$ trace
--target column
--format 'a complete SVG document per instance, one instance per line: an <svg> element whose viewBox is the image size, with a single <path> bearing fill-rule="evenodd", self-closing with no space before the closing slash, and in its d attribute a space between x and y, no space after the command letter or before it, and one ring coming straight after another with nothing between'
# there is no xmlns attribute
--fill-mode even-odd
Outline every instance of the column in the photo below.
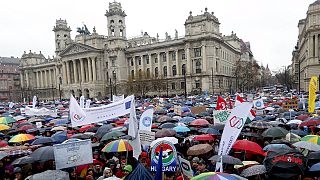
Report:
<svg viewBox="0 0 320 180"><path fill-rule="evenodd" d="M74 70L73 74L74 78L74 83L78 83L77 69L76 62L75 60L72 60L73 66L73 72Z"/></svg>
<svg viewBox="0 0 320 180"><path fill-rule="evenodd" d="M64 62L62 63L62 67L63 73L62 71L63 75L63 84L68 84L67 79L67 74L66 67L66 63Z"/></svg>
<svg viewBox="0 0 320 180"><path fill-rule="evenodd" d="M93 59L89 58L88 61L88 73L89 79L88 77L89 82L92 82L92 67L91 60Z"/></svg>
<svg viewBox="0 0 320 180"><path fill-rule="evenodd" d="M178 56L179 52L178 54L179 50L178 49L175 51L176 55L176 69L178 77L180 74L181 76L181 64L180 60Z"/></svg>
<svg viewBox="0 0 320 180"><path fill-rule="evenodd" d="M39 74L37 70L36 73L36 87L39 88Z"/></svg>
<svg viewBox="0 0 320 180"><path fill-rule="evenodd" d="M189 46L186 46L186 52L185 50L187 59L186 70L186 74L191 74L192 73L191 66L191 56Z"/></svg>
<svg viewBox="0 0 320 180"><path fill-rule="evenodd" d="M84 83L85 81L85 76L84 67L83 60L85 60L81 58L80 61L81 77L81 83Z"/></svg>
<svg viewBox="0 0 320 180"><path fill-rule="evenodd" d="M150 68L150 77L153 77L154 75L154 67L153 62L151 56L152 58L151 54L147 54L148 58L149 58Z"/></svg>
<svg viewBox="0 0 320 180"><path fill-rule="evenodd" d="M20 73L20 83L22 88L24 88L25 87L24 82L24 73L22 70Z"/></svg>
<svg viewBox="0 0 320 180"><path fill-rule="evenodd" d="M68 84L71 84L71 80L70 69L70 64L69 66L70 61L68 61L66 62L67 74L67 78Z"/></svg>
<svg viewBox="0 0 320 180"><path fill-rule="evenodd" d="M202 53L201 51L202 59L202 64L201 62L202 66L202 73L206 73L207 71L207 64L206 49L205 42L203 42L202 45Z"/></svg>
<svg viewBox="0 0 320 180"><path fill-rule="evenodd" d="M137 64L138 64L136 60L136 58L134 55L133 60L134 64L133 69L134 67L133 71L134 69L134 77L132 78L137 78L135 76L137 72ZM110 77L112 77L112 72L111 70L111 75L109 74ZM131 71L130 74L131 76Z"/></svg>
<svg viewBox="0 0 320 180"><path fill-rule="evenodd" d="M52 71L53 70L49 69L49 74L48 72L49 76L49 86L52 87L53 85L52 75Z"/></svg>
<svg viewBox="0 0 320 180"><path fill-rule="evenodd" d="M26 73L26 78L27 88L29 88L29 76L27 71Z"/></svg>
<svg viewBox="0 0 320 180"><path fill-rule="evenodd" d="M93 81L96 81L97 80L96 71L96 57L93 57L92 61L92 65L93 77Z"/></svg>
<svg viewBox="0 0 320 180"><path fill-rule="evenodd" d="M160 52L157 54L158 62L158 76L160 77L163 73L162 74L163 69L162 64L163 64L162 60L163 61L160 57L161 57Z"/></svg>
<svg viewBox="0 0 320 180"><path fill-rule="evenodd" d="M315 57L318 57L318 46L319 48L318 44L319 46L318 41L318 34L316 34L315 37ZM319 62L315 62L319 59L315 60L314 64L315 63L317 63Z"/></svg>
<svg viewBox="0 0 320 180"><path fill-rule="evenodd" d="M42 71L39 71L40 79L40 87L43 88L43 76Z"/></svg>
<svg viewBox="0 0 320 180"><path fill-rule="evenodd" d="M173 60L169 58L169 52L168 51L164 52L166 53L167 63L166 61L167 69L167 77L171 77L172 73L171 71L172 71L170 60L171 61Z"/></svg>

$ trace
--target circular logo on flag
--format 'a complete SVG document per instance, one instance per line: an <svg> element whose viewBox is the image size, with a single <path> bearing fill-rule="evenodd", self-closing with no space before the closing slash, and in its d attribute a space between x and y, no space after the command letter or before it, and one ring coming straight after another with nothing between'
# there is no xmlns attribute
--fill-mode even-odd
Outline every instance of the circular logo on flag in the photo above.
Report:
<svg viewBox="0 0 320 180"><path fill-rule="evenodd" d="M71 118L74 122L75 121L79 122L84 120L85 116L82 116L74 112L71 114Z"/></svg>
<svg viewBox="0 0 320 180"><path fill-rule="evenodd" d="M151 157L153 161L157 164L159 159L160 151L161 145L162 147L162 160L163 166L168 166L175 161L176 154L176 150L173 144L167 141L161 141L159 142L153 146L152 151Z"/></svg>
<svg viewBox="0 0 320 180"><path fill-rule="evenodd" d="M261 107L262 105L260 101L258 101L255 103L256 107Z"/></svg>
<svg viewBox="0 0 320 180"><path fill-rule="evenodd" d="M150 126L152 121L150 117L144 117L142 120L143 125L147 127L149 127Z"/></svg>

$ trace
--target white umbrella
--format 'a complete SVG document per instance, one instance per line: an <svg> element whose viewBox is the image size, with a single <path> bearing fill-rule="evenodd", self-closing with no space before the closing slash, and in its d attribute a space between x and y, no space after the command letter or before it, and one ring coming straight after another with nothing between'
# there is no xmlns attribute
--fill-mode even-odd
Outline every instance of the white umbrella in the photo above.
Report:
<svg viewBox="0 0 320 180"><path fill-rule="evenodd" d="M271 107L267 107L266 109L265 107L265 110L272 111L276 108Z"/></svg>
<svg viewBox="0 0 320 180"><path fill-rule="evenodd" d="M69 180L69 174L66 172L59 170L46 170L48 171L44 171L44 172L32 175L29 179L32 180L44 180L42 179L51 180Z"/></svg>
<svg viewBox="0 0 320 180"><path fill-rule="evenodd" d="M293 119L295 120L291 120L285 124L298 124L298 125L302 123L302 121L297 119Z"/></svg>
<svg viewBox="0 0 320 180"><path fill-rule="evenodd" d="M292 145L299 148L303 148L311 151L320 151L320 145L315 144L310 142L302 141L300 141L295 143Z"/></svg>
<svg viewBox="0 0 320 180"><path fill-rule="evenodd" d="M173 144L177 144L178 143L178 139L174 137L165 137L161 138L158 138L155 140L151 142L150 147L152 147L158 143L159 142L164 141L168 141L172 143Z"/></svg>

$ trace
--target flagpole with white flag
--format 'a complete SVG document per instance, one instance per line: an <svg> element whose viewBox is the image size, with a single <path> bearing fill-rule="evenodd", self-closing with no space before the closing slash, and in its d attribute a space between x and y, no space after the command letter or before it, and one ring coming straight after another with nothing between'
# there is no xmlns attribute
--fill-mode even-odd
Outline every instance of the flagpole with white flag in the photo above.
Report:
<svg viewBox="0 0 320 180"><path fill-rule="evenodd" d="M142 151L141 152L141 147L140 136L138 132L138 121L136 117L135 100L136 99L132 98L131 103L130 110L129 127L128 131L128 135L132 137L132 143L133 153L133 157L134 157L138 160L139 157Z"/></svg>
<svg viewBox="0 0 320 180"><path fill-rule="evenodd" d="M37 102L37 98L38 97L34 96L33 97L32 107L35 108Z"/></svg>
<svg viewBox="0 0 320 180"><path fill-rule="evenodd" d="M78 126L73 123L76 122L80 121L86 117L86 114L79 105L75 98L74 98L72 94L70 98L69 110L69 114L71 121L72 127Z"/></svg>
<svg viewBox="0 0 320 180"><path fill-rule="evenodd" d="M85 107L85 98L86 97L82 96L80 98L80 107L83 108Z"/></svg>

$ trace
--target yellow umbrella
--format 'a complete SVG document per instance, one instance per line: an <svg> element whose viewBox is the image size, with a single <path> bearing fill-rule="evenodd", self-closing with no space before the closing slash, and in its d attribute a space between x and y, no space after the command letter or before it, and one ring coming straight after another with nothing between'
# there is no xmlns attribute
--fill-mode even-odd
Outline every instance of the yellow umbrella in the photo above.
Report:
<svg viewBox="0 0 320 180"><path fill-rule="evenodd" d="M242 161L243 165L234 165L235 170L236 169L246 166L251 165L253 165L260 164L256 161Z"/></svg>
<svg viewBox="0 0 320 180"><path fill-rule="evenodd" d="M4 124L0 124L0 131L6 130L10 129L10 126Z"/></svg>

